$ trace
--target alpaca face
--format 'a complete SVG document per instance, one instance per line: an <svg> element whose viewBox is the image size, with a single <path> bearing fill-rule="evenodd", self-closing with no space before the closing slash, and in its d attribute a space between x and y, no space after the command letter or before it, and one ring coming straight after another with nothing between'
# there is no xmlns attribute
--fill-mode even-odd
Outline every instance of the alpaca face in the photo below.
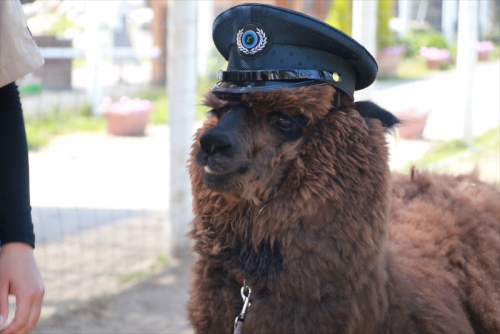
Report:
<svg viewBox="0 0 500 334"><path fill-rule="evenodd" d="M297 155L302 141L304 129L307 122L304 115L292 114L286 110L273 109L264 111L257 106L249 106L241 101L233 101L229 106L217 106L211 110L206 124L206 130L199 138L199 147L195 156L195 162L198 167L205 185L212 190L237 198L259 202L267 199L277 188L284 177L289 164Z"/></svg>
<svg viewBox="0 0 500 334"><path fill-rule="evenodd" d="M323 126L325 120L332 110L337 92L332 86L325 84L291 89L287 88L265 91L255 91L243 94L216 94L209 92L205 99L205 105L211 108L206 121L196 134L191 152L190 173L194 193L203 193L204 198L210 197L210 191L221 195L232 202L244 201L257 204L265 202L276 194L286 182L287 177L305 167L304 161L309 161L311 154L308 143L313 132L317 138L319 133L335 131L331 126ZM343 94L342 103L344 108L353 108L352 97ZM295 173L293 182L297 183L300 177Z"/></svg>
<svg viewBox="0 0 500 334"><path fill-rule="evenodd" d="M342 108L338 111L332 112L337 91L328 84L290 89L280 89L269 91L256 91L244 94L206 94L205 103L211 110L204 124L197 132L191 153L190 171L194 192L201 193L205 190L215 192L232 201L245 201L256 204L265 202L277 192L286 181L288 176L293 177L295 189L300 185L302 176L309 173L300 171L313 165L322 170L319 166L324 165L335 174L335 169L350 170L366 169L367 163L364 156L371 156L370 151L362 150L376 119L387 132L400 121L387 111L370 102L353 102L353 98L342 93L341 102ZM331 155L333 151L346 151L342 154L350 157L340 161ZM386 136L382 133L373 136L380 145L384 146ZM308 197L310 190L306 187L302 196ZM323 151L322 146L327 147L330 152ZM347 167L346 163L355 164ZM210 197L209 193L203 195Z"/></svg>

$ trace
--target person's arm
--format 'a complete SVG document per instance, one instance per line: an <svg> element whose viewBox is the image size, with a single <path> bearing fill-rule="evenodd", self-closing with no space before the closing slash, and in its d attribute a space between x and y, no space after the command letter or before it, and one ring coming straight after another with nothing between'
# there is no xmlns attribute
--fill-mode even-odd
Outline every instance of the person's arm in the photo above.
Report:
<svg viewBox="0 0 500 334"><path fill-rule="evenodd" d="M12 242L19 241L24 242L34 247L35 242L31 217L31 212L29 192L29 174L28 151L21 104L18 90L16 84L12 83L0 88L0 241L2 245Z"/></svg>
<svg viewBox="0 0 500 334"><path fill-rule="evenodd" d="M14 320L1 334L27 332L35 325L40 313L44 290L42 280L33 255L34 237L29 194L28 152L22 112L18 90L16 84L12 83L0 88L0 244L0 327L6 321L9 309L8 300L8 294L15 295L17 308Z"/></svg>

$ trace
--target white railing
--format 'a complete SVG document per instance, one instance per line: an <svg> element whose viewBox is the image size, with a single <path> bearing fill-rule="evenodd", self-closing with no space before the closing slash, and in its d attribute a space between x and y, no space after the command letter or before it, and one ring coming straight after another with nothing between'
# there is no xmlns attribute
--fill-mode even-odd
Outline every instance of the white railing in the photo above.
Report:
<svg viewBox="0 0 500 334"><path fill-rule="evenodd" d="M121 59L141 57L154 58L160 57L161 53L161 48L156 47L149 49L138 49L127 47L115 47L111 48L102 48L102 57L107 58ZM88 53L83 49L79 49L66 47L41 47L40 49L42 56L46 59L63 59L86 58Z"/></svg>

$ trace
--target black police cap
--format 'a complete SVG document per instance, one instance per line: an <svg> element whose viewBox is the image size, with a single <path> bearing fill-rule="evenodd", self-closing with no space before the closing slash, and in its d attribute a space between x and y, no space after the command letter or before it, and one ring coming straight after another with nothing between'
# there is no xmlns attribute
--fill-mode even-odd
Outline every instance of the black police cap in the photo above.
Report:
<svg viewBox="0 0 500 334"><path fill-rule="evenodd" d="M227 71L219 71L219 81L211 90L215 92L226 93L242 93L257 89L267 90L283 87L297 87L327 83L352 96L355 90L360 90L372 84L376 77L378 68L375 60L363 46L341 31L323 22L299 12L270 5L249 3L233 7L221 13L213 23L213 39L218 50L228 62Z"/></svg>

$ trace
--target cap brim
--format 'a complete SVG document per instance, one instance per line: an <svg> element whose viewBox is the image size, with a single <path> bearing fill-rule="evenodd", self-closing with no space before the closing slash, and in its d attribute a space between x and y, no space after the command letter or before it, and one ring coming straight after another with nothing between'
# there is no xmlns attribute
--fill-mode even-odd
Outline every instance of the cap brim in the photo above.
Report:
<svg viewBox="0 0 500 334"><path fill-rule="evenodd" d="M264 91L268 91L283 88L295 88L309 86L320 85L327 84L319 81L309 80L298 80L278 81L272 80L274 81L220 81L215 84L212 88L212 92L217 93L245 93L258 90Z"/></svg>

